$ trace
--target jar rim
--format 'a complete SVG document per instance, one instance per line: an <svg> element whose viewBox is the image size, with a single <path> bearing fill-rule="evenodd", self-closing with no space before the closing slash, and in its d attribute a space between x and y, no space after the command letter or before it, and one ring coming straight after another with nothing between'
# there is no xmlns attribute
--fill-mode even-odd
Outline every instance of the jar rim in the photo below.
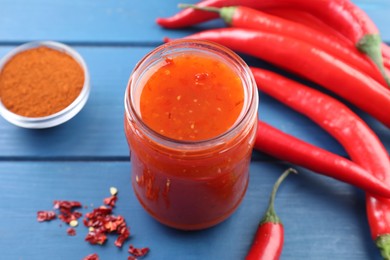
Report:
<svg viewBox="0 0 390 260"><path fill-rule="evenodd" d="M125 97L124 101L125 105L125 112L129 121L129 115L132 115L132 119L136 121L139 127L153 140L166 147L173 148L180 146L180 150L193 149L196 147L201 148L210 147L214 147L219 144L224 144L224 139L236 136L237 128L253 117L257 115L258 100L257 87L251 71L248 66L240 56L228 48L220 44L204 40L182 39L177 39L159 46L147 54L137 63L130 76L125 93ZM134 82L134 78L139 70L145 65L149 58L156 54L160 53L161 59L163 59L174 51L174 48L186 48L189 50L195 50L203 48L203 51L212 51L219 52L240 68L243 75L239 75L243 82L243 87L247 89L247 101L247 105L244 104L243 110L233 125L226 131L216 136L206 139L192 141L190 140L180 140L168 137L152 129L144 123L141 117L134 107L133 95L131 95L132 87ZM256 110L255 114L250 113ZM252 109L254 105L256 109Z"/></svg>
<svg viewBox="0 0 390 260"><path fill-rule="evenodd" d="M17 114L7 109L1 101L1 95L0 98L0 115L9 122L15 125L23 128L40 129L53 127L61 124L71 119L83 108L87 101L90 93L90 77L88 68L82 56L75 50L69 46L59 42L51 41L36 41L23 44L11 50L0 60L0 72L10 59L21 52L40 47L47 47L67 54L73 58L82 68L84 75L84 83L78 96L68 106L53 114L41 117L28 117Z"/></svg>

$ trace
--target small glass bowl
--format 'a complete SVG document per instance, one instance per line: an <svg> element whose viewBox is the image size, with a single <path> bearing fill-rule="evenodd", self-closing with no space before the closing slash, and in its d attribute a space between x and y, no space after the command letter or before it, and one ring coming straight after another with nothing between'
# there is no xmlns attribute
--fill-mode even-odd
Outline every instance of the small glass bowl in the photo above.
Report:
<svg viewBox="0 0 390 260"><path fill-rule="evenodd" d="M70 47L62 43L50 41L43 41L39 42L32 42L24 44L14 49L4 56L0 61L0 72L4 66L12 57L20 52L43 46L66 53L76 60L82 68L84 72L84 85L78 97L69 105L62 110L49 116L39 117L27 117L16 114L7 109L2 103L0 98L0 114L9 122L19 127L35 129L40 129L53 127L61 124L73 118L85 105L88 99L90 91L90 78L87 66L84 60L80 54Z"/></svg>

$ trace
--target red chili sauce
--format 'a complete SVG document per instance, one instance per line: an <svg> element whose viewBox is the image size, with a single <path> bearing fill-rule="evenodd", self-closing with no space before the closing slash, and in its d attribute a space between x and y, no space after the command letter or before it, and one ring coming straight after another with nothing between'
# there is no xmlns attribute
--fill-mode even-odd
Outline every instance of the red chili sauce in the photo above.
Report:
<svg viewBox="0 0 390 260"><path fill-rule="evenodd" d="M244 92L241 80L227 65L216 59L204 56L186 54L172 58L165 59L165 63L152 75L146 83L140 98L140 108L143 121L155 131L167 137L178 140L198 141L213 138L229 130L235 122L243 108Z"/></svg>
<svg viewBox="0 0 390 260"><path fill-rule="evenodd" d="M236 123L243 110L245 95L242 81L232 67L215 57L198 54L184 53L163 60L149 71L139 98L139 114L146 125L164 138L178 142L177 146L173 149L142 134L133 122L125 123L126 132L131 151L132 179L134 190L143 207L159 221L169 226L186 230L200 229L212 226L226 219L237 208L245 193L248 181L248 170L256 125L244 128L246 132L238 132L231 135L218 145L207 148L207 142L230 131ZM203 150L188 150L186 146L203 145Z"/></svg>

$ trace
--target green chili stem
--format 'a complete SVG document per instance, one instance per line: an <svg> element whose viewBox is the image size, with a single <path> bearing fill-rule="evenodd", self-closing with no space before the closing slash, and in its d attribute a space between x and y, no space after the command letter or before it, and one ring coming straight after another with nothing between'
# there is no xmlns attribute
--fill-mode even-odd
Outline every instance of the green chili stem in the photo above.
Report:
<svg viewBox="0 0 390 260"><path fill-rule="evenodd" d="M178 7L181 8L191 8L193 9L205 11L212 12L220 13L221 9L222 8L212 7L202 7L192 4L179 4Z"/></svg>
<svg viewBox="0 0 390 260"><path fill-rule="evenodd" d="M275 211L274 205L275 197L280 185L286 178L290 173L295 173L296 175L297 171L295 169L291 168L290 168L283 172L283 173L278 179L275 183L272 191L267 210L261 222L261 224L268 222L276 223L280 223L281 222Z"/></svg>
<svg viewBox="0 0 390 260"><path fill-rule="evenodd" d="M237 7L234 6L226 7L219 8L215 7L203 7L191 4L179 4L178 7L181 8L192 8L198 10L212 12L218 13L221 18L229 25L231 25L235 11L236 11Z"/></svg>
<svg viewBox="0 0 390 260"><path fill-rule="evenodd" d="M384 259L389 260L390 258L390 235L388 234L384 235L382 235L377 238L376 243L377 246L380 250L381 254L383 258Z"/></svg>
<svg viewBox="0 0 390 260"><path fill-rule="evenodd" d="M381 38L379 34L370 34L365 36L358 42L356 48L357 46L358 50L364 53L369 56L372 61L373 61L380 71L386 82L389 88L390 84L390 80L384 68L383 60L381 50L381 42L382 42Z"/></svg>

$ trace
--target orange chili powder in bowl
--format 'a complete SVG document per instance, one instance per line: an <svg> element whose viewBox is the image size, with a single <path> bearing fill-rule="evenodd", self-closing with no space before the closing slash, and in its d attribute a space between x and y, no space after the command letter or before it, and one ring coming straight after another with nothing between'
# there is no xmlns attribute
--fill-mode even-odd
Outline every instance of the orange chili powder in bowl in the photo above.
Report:
<svg viewBox="0 0 390 260"><path fill-rule="evenodd" d="M0 62L0 114L8 121L18 126L26 128L46 128L55 126L64 123L76 115L82 108L85 104L88 98L90 90L89 75L87 67L82 57L74 50L68 46L57 42L35 42L22 45L16 48L6 55Z"/></svg>

